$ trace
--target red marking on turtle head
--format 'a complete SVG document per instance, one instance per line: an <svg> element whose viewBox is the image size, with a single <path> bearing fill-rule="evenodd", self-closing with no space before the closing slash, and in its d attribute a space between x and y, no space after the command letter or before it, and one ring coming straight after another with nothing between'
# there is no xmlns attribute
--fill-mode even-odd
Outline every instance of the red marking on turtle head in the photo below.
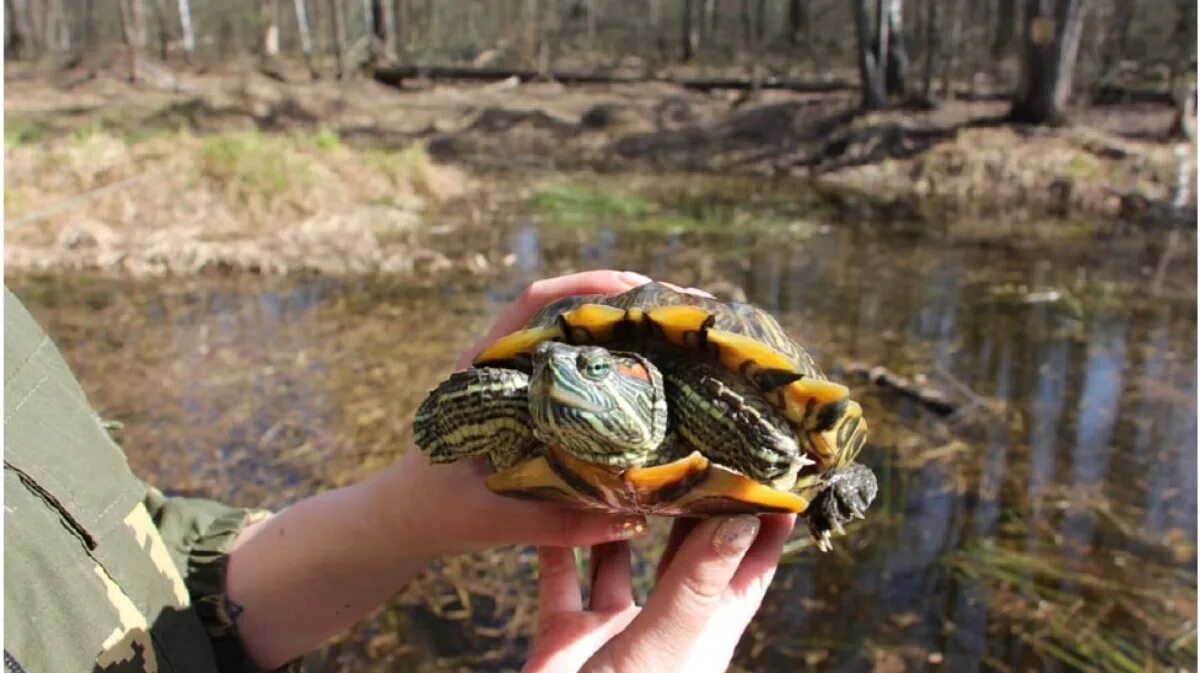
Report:
<svg viewBox="0 0 1200 673"><path fill-rule="evenodd" d="M650 381L650 376L645 366L640 364L631 364L622 362L616 364L616 370L622 375L640 379L646 381Z"/></svg>

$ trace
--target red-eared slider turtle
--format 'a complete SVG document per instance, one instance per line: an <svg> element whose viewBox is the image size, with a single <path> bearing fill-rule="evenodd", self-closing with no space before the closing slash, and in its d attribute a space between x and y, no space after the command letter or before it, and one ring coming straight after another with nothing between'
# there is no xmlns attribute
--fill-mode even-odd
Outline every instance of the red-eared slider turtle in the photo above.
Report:
<svg viewBox="0 0 1200 673"><path fill-rule="evenodd" d="M771 512L804 513L822 550L830 547L831 532L841 533L844 522L861 517L876 495L876 480L869 468L854 462L866 438L867 425L846 387L827 380L810 355L790 338L771 314L748 304L722 302L650 283L617 295L572 296L550 304L531 319L526 328L497 340L480 354L469 369L452 374L421 404L414 421L415 441L435 464L486 454L494 470L485 483L497 493L615 511L671 515Z"/></svg>

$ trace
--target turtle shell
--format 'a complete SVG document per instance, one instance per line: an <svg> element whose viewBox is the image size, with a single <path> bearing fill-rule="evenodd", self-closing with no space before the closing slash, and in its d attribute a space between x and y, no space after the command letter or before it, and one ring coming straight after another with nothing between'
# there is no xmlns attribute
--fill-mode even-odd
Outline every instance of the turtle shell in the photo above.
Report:
<svg viewBox="0 0 1200 673"><path fill-rule="evenodd" d="M535 315L523 329L499 339L475 357L476 366L511 366L527 357L539 343L551 339L573 344L594 344L651 354L662 349L672 349L675 354L708 359L750 380L791 423L814 464L800 475L801 481L813 481L815 475L853 462L865 441L866 426L859 405L849 399L849 390L843 385L829 381L809 353L786 333L772 314L750 304L729 302L681 292L659 283L648 283L617 295L575 295L551 303Z"/></svg>

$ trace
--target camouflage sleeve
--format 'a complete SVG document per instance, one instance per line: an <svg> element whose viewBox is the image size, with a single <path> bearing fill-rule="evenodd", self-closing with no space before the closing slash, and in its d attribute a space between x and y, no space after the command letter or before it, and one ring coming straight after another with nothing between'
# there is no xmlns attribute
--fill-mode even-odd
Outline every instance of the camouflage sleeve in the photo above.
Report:
<svg viewBox="0 0 1200 673"><path fill-rule="evenodd" d="M219 668L223 672L260 673L246 652L239 637L235 619L240 608L228 600L224 592L225 576L229 550L242 530L252 523L267 518L271 513L264 510L234 508L208 499L184 497L168 497L156 488L147 486L145 505L159 530L173 561L183 577L193 605L211 639ZM300 671L300 658L275 671Z"/></svg>

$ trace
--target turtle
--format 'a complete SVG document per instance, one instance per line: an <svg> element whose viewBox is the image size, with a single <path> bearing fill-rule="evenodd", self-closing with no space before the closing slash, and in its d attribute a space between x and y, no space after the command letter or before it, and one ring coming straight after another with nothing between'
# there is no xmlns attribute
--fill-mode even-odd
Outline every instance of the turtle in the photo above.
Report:
<svg viewBox="0 0 1200 673"><path fill-rule="evenodd" d="M748 303L722 301L651 282L616 295L574 295L551 303L535 314L523 328L486 346L466 369L453 373L425 397L413 420L414 441L434 464L485 456L493 469L484 482L490 490L504 495L616 512L679 516L777 512L804 514L820 550L830 550L832 533L844 534L844 523L863 516L878 491L873 471L855 461L867 437L867 422L845 386L828 380L810 354L787 334L772 314Z"/></svg>

